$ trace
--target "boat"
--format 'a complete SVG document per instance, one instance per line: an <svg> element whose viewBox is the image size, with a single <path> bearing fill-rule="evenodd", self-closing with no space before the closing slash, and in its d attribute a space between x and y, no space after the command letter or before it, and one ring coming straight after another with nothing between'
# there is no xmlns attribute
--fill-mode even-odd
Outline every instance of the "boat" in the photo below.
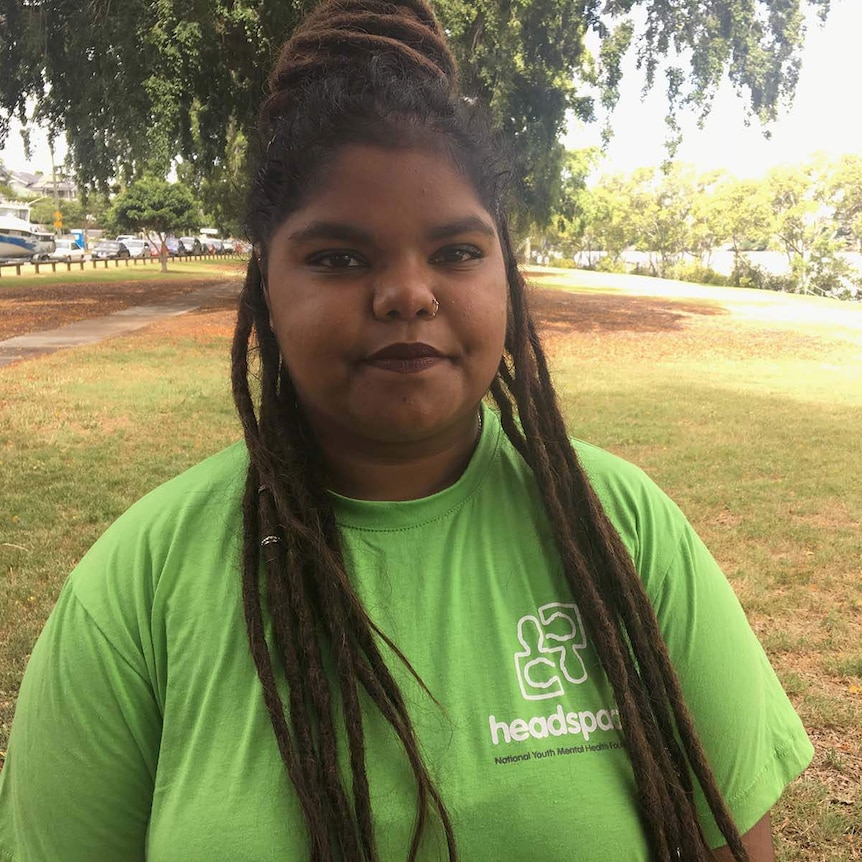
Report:
<svg viewBox="0 0 862 862"><path fill-rule="evenodd" d="M55 248L54 235L31 223L20 215L29 215L29 207L8 205L0 205L0 262L17 262L35 260L46 260Z"/></svg>

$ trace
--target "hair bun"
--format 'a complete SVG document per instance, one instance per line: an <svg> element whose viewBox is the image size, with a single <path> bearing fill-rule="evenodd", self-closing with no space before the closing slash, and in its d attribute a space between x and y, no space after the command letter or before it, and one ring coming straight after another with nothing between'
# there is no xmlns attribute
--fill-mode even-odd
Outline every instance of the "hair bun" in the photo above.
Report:
<svg viewBox="0 0 862 862"><path fill-rule="evenodd" d="M430 6L423 0L400 0L396 2L381 0L324 0L304 20L282 48L277 62L268 82L268 96L262 111L262 119L278 115L279 107L290 101L290 95L310 80L343 75L358 76L383 59L396 64L403 76L446 80L450 92L456 88L457 67L441 27Z"/></svg>

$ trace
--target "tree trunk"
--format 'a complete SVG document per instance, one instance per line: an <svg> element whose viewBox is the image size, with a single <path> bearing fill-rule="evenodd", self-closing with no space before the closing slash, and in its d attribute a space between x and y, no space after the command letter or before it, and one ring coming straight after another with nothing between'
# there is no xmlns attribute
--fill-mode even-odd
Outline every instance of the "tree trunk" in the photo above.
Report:
<svg viewBox="0 0 862 862"><path fill-rule="evenodd" d="M168 256L168 252L166 244L165 235L159 232L160 246L160 250L159 254L162 273L168 273L168 268L167 264Z"/></svg>

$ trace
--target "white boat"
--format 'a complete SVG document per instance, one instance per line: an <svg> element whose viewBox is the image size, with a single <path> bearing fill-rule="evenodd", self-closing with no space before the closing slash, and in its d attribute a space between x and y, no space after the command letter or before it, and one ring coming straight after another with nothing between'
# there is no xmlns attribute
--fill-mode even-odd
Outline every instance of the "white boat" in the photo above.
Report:
<svg viewBox="0 0 862 862"><path fill-rule="evenodd" d="M0 214L0 261L15 261L37 259L47 259L55 247L53 234L47 232L25 220L11 215Z"/></svg>

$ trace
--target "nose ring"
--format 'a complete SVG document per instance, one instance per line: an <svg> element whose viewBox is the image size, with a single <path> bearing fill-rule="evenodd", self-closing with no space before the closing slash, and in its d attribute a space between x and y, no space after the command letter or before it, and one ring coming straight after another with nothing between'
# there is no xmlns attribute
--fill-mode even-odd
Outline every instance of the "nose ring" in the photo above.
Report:
<svg viewBox="0 0 862 862"><path fill-rule="evenodd" d="M439 303L436 298L432 298L432 312L428 315L429 319L433 319L437 315L439 308Z"/></svg>

